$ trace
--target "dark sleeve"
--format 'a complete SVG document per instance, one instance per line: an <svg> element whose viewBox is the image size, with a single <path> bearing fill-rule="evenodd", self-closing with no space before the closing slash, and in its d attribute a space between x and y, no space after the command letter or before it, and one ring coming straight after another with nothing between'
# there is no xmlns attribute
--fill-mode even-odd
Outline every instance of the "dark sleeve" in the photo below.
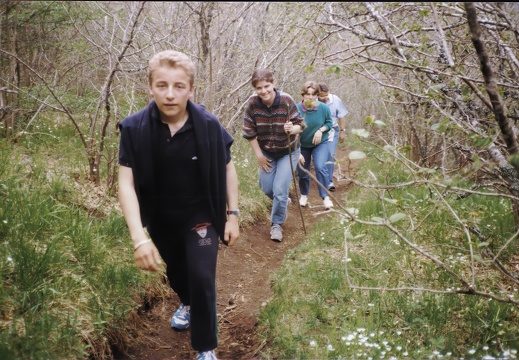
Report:
<svg viewBox="0 0 519 360"><path fill-rule="evenodd" d="M131 145L130 136L128 128L123 125L124 124L119 123L120 134L119 155L119 164L128 167L132 167L133 162L131 158Z"/></svg>
<svg viewBox="0 0 519 360"><path fill-rule="evenodd" d="M234 139L224 128L223 130L223 138L226 150L226 164L228 164L231 160L231 147L234 141Z"/></svg>

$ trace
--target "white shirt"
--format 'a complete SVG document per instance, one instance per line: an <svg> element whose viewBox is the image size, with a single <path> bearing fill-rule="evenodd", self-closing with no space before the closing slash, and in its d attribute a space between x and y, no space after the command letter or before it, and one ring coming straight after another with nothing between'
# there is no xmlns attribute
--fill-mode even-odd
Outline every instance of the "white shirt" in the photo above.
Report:
<svg viewBox="0 0 519 360"><path fill-rule="evenodd" d="M334 127L338 126L338 119L343 117L347 115L349 113L347 109L342 101L337 95L330 93L328 95L328 100L326 103L329 107L331 112L333 124Z"/></svg>

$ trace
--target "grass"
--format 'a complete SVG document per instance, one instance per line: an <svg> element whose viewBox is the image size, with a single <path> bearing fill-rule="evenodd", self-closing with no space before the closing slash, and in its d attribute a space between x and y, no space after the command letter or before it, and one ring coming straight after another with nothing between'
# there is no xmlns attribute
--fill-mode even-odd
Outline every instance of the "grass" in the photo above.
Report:
<svg viewBox="0 0 519 360"><path fill-rule="evenodd" d="M247 141L239 134L234 134L235 141L232 148L232 155L238 176L239 182L239 189L240 193L239 197L240 217L240 226L245 227L259 221L269 221L269 207L271 202L261 190L258 184L258 171L257 160Z"/></svg>
<svg viewBox="0 0 519 360"><path fill-rule="evenodd" d="M474 267L477 289L504 299L508 296L516 299L517 286L493 271L478 250L490 249L495 252L513 233L514 225L509 202L501 198L472 196L459 200L448 194L443 202L432 186L417 185L401 189L377 190L356 186L347 195L344 206L357 209L359 219L372 225L348 221L346 216L339 213L322 219L312 230L303 244L288 253L283 265L274 278L274 297L260 313L261 336L269 344L263 349L262 358L333 359L350 358L515 357L519 346L517 334L517 306L483 297L456 293L456 288L464 288L457 279L409 246L380 222L388 221L409 241L442 261L455 274L471 282L470 244L476 254ZM407 172L383 153L359 143L350 141L349 147L356 147L371 155L376 154L379 160L369 157L357 168L356 180L366 184L375 184L374 178L386 184L408 181L418 175ZM470 242L463 230L466 224L481 231L485 241L472 236ZM500 259L512 266L516 263L514 243ZM388 290L405 287L423 290ZM456 221L453 213L462 220Z"/></svg>
<svg viewBox="0 0 519 360"><path fill-rule="evenodd" d="M164 294L167 288L161 284L161 274L150 274L139 271L134 264L133 255L124 220L120 214L104 204L98 204L97 212L90 211L81 198L92 189L84 182L82 191L76 188L80 183L74 181L74 172L79 164L80 152L74 147L75 141L58 134L64 142L56 142L52 136L27 136L16 144L0 142L0 250L0 272L2 283L0 290L0 359L55 359L106 358L110 356L112 342L129 330L128 315L142 306L144 294ZM41 131L51 133L50 128Z"/></svg>

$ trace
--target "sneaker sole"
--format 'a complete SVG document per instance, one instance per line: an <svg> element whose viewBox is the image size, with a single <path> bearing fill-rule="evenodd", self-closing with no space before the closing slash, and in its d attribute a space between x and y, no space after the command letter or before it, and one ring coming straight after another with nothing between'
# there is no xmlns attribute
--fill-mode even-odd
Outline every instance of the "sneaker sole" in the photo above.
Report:
<svg viewBox="0 0 519 360"><path fill-rule="evenodd" d="M189 329L190 321L186 320L185 319L185 323L183 324L175 322L174 323L172 318L171 323L171 327L176 330L183 331L181 330L186 330L188 327Z"/></svg>
<svg viewBox="0 0 519 360"><path fill-rule="evenodd" d="M184 331L188 329L189 327L189 325L188 325L184 327L179 327L171 325L173 326L171 326L172 328L173 329L177 331Z"/></svg>
<svg viewBox="0 0 519 360"><path fill-rule="evenodd" d="M283 237L281 233L281 237L280 238L278 237L274 237L271 235L270 239L273 241L277 242L281 242Z"/></svg>
<svg viewBox="0 0 519 360"><path fill-rule="evenodd" d="M328 206L327 206L323 204L323 205L325 209L325 210L329 210L333 208L334 206L335 205L331 204Z"/></svg>
<svg viewBox="0 0 519 360"><path fill-rule="evenodd" d="M180 320L184 323L174 322L172 318L170 323L171 325L171 326L174 330L181 331L188 329L190 325L190 320Z"/></svg>

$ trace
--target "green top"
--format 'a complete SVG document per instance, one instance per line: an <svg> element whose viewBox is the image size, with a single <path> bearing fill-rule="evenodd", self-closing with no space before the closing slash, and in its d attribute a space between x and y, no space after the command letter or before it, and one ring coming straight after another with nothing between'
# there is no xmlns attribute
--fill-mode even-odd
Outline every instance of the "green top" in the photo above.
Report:
<svg viewBox="0 0 519 360"><path fill-rule="evenodd" d="M318 107L314 110L305 110L301 102L296 105L299 111L303 116L306 126L306 127L301 134L301 147L310 148L317 146L312 143L315 132L320 128L324 126L326 129L323 133L321 143L328 141L329 130L332 128L333 124L331 113L329 107L325 104L321 102L318 102Z"/></svg>

